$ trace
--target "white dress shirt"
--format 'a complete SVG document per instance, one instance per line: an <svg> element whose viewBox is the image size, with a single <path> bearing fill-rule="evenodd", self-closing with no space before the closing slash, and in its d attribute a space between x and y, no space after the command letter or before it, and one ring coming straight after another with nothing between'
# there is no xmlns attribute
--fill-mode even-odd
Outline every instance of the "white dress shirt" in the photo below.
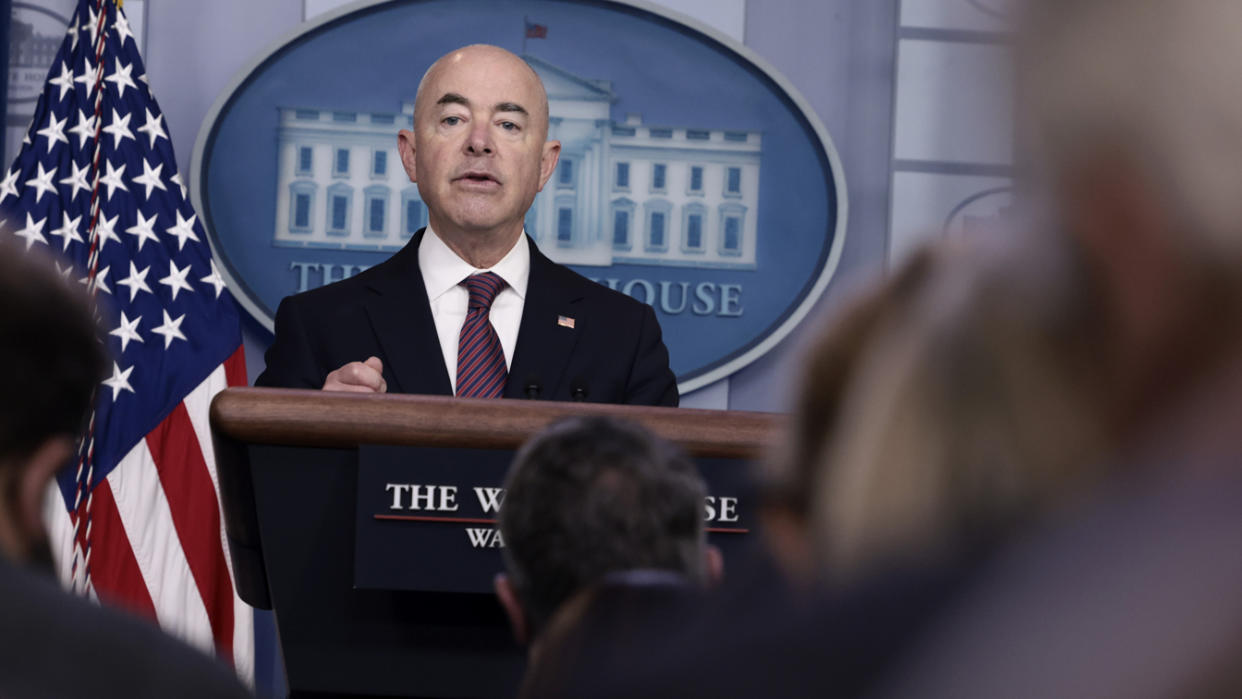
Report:
<svg viewBox="0 0 1242 699"><path fill-rule="evenodd" d="M530 269L530 252L524 231L510 251L495 265L489 269L475 268L452 251L428 225L419 247L418 260L450 382L455 395L459 336L468 310L469 291L458 284L470 275L491 271L504 279L506 285L494 299L490 312L490 320L501 342L507 369L511 363L520 326Z"/></svg>

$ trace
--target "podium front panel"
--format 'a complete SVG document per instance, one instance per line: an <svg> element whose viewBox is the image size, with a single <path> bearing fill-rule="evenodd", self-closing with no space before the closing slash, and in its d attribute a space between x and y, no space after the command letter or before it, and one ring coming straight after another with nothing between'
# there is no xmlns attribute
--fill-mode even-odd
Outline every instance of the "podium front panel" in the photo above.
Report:
<svg viewBox="0 0 1242 699"><path fill-rule="evenodd" d="M356 523L355 583L357 588L491 594L495 575L503 570L502 541L497 524L498 509L503 501L503 483L515 453L510 451L379 445L363 445L359 450ZM726 558L745 543L754 528L754 504L746 461L729 459L701 459L697 462L709 489L703 512L711 543L721 548Z"/></svg>

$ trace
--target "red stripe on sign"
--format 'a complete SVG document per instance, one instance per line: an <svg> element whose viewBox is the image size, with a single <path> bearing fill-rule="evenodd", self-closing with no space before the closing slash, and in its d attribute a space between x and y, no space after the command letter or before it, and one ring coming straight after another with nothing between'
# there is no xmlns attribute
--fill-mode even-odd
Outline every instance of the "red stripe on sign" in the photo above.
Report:
<svg viewBox="0 0 1242 699"><path fill-rule="evenodd" d="M185 405L179 403L163 421L145 439L156 465L178 537L207 612L219 653L224 658L232 659L233 627L233 589L223 551L220 532L220 516L213 484Z"/></svg>
<svg viewBox="0 0 1242 699"><path fill-rule="evenodd" d="M247 386L249 382L246 369L244 347L240 345L237 349L224 363L227 385L231 387L236 386Z"/></svg>
<svg viewBox="0 0 1242 699"><path fill-rule="evenodd" d="M139 615L153 620L157 619L156 611L131 546L108 482L105 480L94 488L91 506L91 554L90 571L92 584L101 600L107 603L124 608Z"/></svg>

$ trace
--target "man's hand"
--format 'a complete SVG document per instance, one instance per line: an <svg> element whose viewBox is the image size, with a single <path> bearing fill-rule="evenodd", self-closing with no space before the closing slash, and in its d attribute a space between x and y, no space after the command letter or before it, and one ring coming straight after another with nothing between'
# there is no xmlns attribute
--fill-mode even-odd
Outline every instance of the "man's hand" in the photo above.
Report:
<svg viewBox="0 0 1242 699"><path fill-rule="evenodd" d="M328 374L321 390L367 393L386 393L387 385L382 375L383 365L379 357L371 356L363 362L352 362L341 367Z"/></svg>

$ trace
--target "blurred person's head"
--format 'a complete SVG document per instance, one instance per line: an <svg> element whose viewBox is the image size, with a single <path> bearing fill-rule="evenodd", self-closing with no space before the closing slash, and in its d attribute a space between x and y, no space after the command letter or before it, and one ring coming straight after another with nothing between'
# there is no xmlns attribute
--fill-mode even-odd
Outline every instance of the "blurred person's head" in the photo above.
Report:
<svg viewBox="0 0 1242 699"><path fill-rule="evenodd" d="M0 369L4 370L0 395L0 554L19 563L47 563L49 552L41 514L47 486L56 471L68 461L81 430L94 387L104 374L104 354L88 304L81 291L55 273L49 260L35 254L29 254L5 235L0 238Z"/></svg>
<svg viewBox="0 0 1242 699"><path fill-rule="evenodd" d="M1091 478L1099 444L1097 402L1101 391L1088 370L1090 336L1082 332L1086 317L1060 303L1065 278L1051 260L991 254L975 246L938 247L917 254L894 278L906 281L891 290L883 316L874 321L863 353L857 358L841 394L830 439L808 458L820 474L812 489L811 516L818 562L834 582L849 582L888 569L955 561L988 549L1026 519L1074 493Z"/></svg>
<svg viewBox="0 0 1242 699"><path fill-rule="evenodd" d="M507 574L496 578L497 593L522 643L535 639L564 602L610 575L622 571L667 571L683 576L691 584L705 584L719 573L719 556L705 541L704 512L705 485L691 462L681 450L632 423L601 417L565 419L536 436L519 451L508 475L499 517Z"/></svg>
<svg viewBox="0 0 1242 699"><path fill-rule="evenodd" d="M1242 3L1230 0L1033 0L1026 4L1019 31L1017 73L1019 155L1056 223L1080 252L1094 287L1092 300L1101 309L1101 352L1116 388L1115 420L1124 431L1200 369L1210 366L1234 337L1242 291L1242 179L1238 175L1242 154L1242 92L1234 87L1242 68Z"/></svg>
<svg viewBox="0 0 1242 699"><path fill-rule="evenodd" d="M768 547L786 574L798 584L812 583L820 567L812 545L812 508L818 485L830 466L823 461L823 452L834 441L850 386L877 334L909 305L926 284L926 278L934 264L932 248L921 248L893 274L860 289L827 319L803 351L787 436L772 456L758 464L761 493L760 514Z"/></svg>

